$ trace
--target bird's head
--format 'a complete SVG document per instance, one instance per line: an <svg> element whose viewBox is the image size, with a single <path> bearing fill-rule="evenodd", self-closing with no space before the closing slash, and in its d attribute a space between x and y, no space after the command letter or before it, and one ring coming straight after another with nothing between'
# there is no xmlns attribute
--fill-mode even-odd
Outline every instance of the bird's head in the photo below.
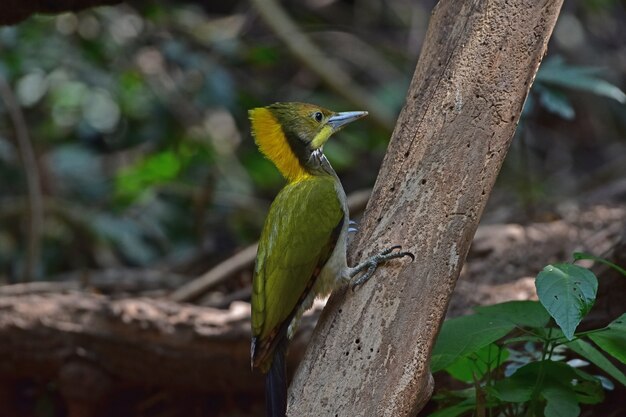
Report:
<svg viewBox="0 0 626 417"><path fill-rule="evenodd" d="M332 134L340 130L349 123L367 115L366 111L334 112L311 104L291 102L289 103L276 103L266 107L252 109L248 112L252 126L252 132L256 143L262 153L272 161L286 178L291 181L309 175L311 171L316 169L316 159L311 157L316 154L321 155L322 148Z"/></svg>

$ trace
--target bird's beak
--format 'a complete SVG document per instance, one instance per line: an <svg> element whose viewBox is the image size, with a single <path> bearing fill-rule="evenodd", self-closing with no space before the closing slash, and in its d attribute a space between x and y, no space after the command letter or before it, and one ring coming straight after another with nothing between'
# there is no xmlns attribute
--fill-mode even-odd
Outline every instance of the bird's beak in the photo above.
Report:
<svg viewBox="0 0 626 417"><path fill-rule="evenodd" d="M333 131L338 131L346 125L352 122L368 115L368 111L351 111L349 112L343 112L337 113L332 116L328 119L327 124L332 127Z"/></svg>

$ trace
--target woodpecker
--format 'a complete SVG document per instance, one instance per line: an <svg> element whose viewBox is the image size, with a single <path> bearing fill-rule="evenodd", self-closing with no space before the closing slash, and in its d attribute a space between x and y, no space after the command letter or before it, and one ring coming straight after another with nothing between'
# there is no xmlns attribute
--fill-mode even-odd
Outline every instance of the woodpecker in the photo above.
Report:
<svg viewBox="0 0 626 417"><path fill-rule="evenodd" d="M350 283L354 288L369 279L378 265L389 260L406 256L415 259L411 253L399 251L399 246L392 247L352 268L347 265L346 252L349 218L345 192L338 177L323 152L323 147L329 138L348 124L367 115L366 111L334 112L315 105L291 102L274 104L249 111L253 137L260 151L275 165L287 182L272 203L260 237L254 272L251 303L252 307L252 329L251 364L266 374L266 408L268 417L285 417L287 404L287 388L285 358L287 344L294 334L302 314L311 307L315 298L324 297L343 284Z"/></svg>

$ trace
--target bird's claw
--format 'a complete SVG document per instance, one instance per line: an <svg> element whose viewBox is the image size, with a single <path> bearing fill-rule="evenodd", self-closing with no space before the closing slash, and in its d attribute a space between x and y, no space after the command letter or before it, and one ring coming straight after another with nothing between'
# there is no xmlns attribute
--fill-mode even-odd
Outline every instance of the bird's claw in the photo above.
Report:
<svg viewBox="0 0 626 417"><path fill-rule="evenodd" d="M377 256L387 257L389 255L395 250L397 250L400 252L395 253L391 256L390 256L386 259L382 260L385 261L391 259L400 258L406 256L410 257L411 258L411 262L415 261L415 255L412 253L408 251L401 251L402 247L401 245L395 245L385 250L378 255Z"/></svg>
<svg viewBox="0 0 626 417"><path fill-rule="evenodd" d="M402 246L400 245L395 245L381 252L379 255L387 255L391 253L392 252L397 249L397 250L401 250L402 248Z"/></svg>
<svg viewBox="0 0 626 417"><path fill-rule="evenodd" d="M358 285L359 286L367 281L373 274L378 266L379 265L393 259L399 258L407 256L411 258L411 262L415 261L415 257L413 253L406 251L401 251L402 246L398 245L395 245L368 259L355 268L359 272L367 268L364 274L357 278L352 284L352 290L354 291ZM398 250L398 253L393 251Z"/></svg>

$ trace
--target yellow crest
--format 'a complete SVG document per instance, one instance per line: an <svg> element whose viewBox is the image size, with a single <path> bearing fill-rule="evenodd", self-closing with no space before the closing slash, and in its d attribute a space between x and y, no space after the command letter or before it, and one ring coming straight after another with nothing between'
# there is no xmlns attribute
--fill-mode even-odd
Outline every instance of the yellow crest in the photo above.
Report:
<svg viewBox="0 0 626 417"><path fill-rule="evenodd" d="M249 111L249 116L252 127L252 132L255 142L260 150L266 157L272 161L284 177L291 182L309 176L290 147L286 137L281 126L272 113L266 108L256 108Z"/></svg>

